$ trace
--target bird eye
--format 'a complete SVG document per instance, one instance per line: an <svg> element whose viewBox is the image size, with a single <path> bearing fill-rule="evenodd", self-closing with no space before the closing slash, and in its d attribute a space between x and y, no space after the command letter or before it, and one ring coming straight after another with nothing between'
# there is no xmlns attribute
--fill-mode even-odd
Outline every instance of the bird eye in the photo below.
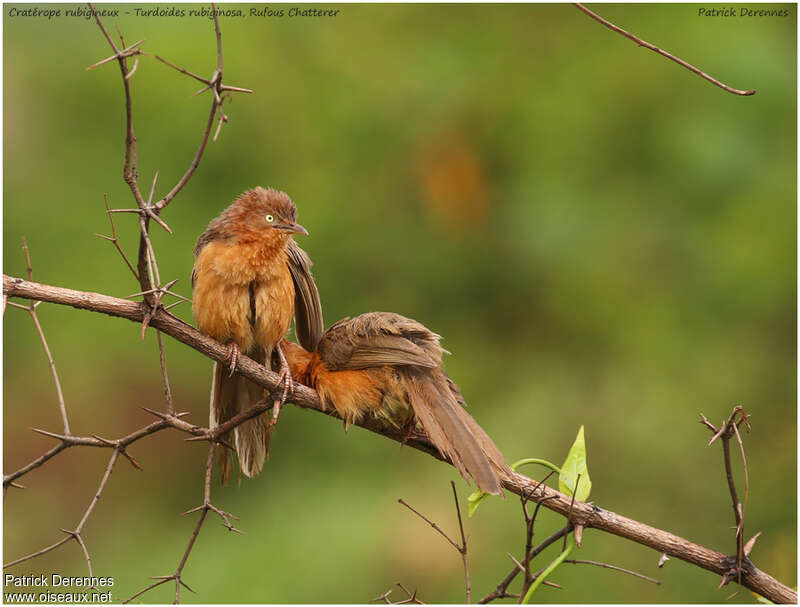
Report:
<svg viewBox="0 0 800 607"><path fill-rule="evenodd" d="M270 214L265 215L265 217L266 223L271 223L274 221L274 217Z"/></svg>

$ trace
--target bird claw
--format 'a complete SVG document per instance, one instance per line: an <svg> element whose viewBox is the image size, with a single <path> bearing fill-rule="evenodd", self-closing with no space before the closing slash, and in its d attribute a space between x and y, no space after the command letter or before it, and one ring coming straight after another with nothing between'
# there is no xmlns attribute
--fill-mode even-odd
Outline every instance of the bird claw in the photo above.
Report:
<svg viewBox="0 0 800 607"><path fill-rule="evenodd" d="M230 342L227 346L226 363L229 368L229 376L233 376L236 366L239 357L240 351L238 344L234 342Z"/></svg>
<svg viewBox="0 0 800 607"><path fill-rule="evenodd" d="M404 445L412 438L415 438L419 436L419 434L416 430L416 421L413 419L408 422L405 425L402 429L401 440L401 444Z"/></svg>
<svg viewBox="0 0 800 607"><path fill-rule="evenodd" d="M280 376L279 382L277 387L283 384L283 389L280 397L274 400L272 416L269 427L276 425L281 407L286 401L290 389L291 389L293 382L289 365L279 343L276 347L281 366L279 377Z"/></svg>

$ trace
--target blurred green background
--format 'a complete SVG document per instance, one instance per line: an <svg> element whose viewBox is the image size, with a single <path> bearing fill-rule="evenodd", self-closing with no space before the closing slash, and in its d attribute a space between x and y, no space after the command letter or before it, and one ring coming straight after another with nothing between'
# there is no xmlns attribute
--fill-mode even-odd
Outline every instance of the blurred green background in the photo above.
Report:
<svg viewBox="0 0 800 607"><path fill-rule="evenodd" d="M312 236L298 240L313 258L327 323L370 310L395 311L419 320L445 337L446 369L460 385L474 415L509 458L542 457L561 463L580 425L585 424L594 503L727 553L734 552L733 521L720 450L697 420L701 411L717 424L740 402L752 415L753 432L745 438L751 479L745 536L763 532L752 555L755 564L791 586L796 585L796 64L796 5L758 5L788 9L789 17L699 18L697 5L595 5L601 15L738 88L756 88L755 97L736 97L602 27L570 5L347 5L333 18L222 18L226 81L255 90L224 106L231 119L184 191L163 214L175 236L152 227L162 276L188 297L194 239L239 192L259 184L287 190ZM435 532L396 502L400 496L454 534L457 528L448 481L458 477L448 466L355 427L348 433L327 417L287 406L272 442L272 458L259 478L213 489L214 504L241 517L242 536L232 535L210 517L185 570L184 602L366 602L401 581L427 602L464 602L461 558ZM117 208L133 206L122 173L124 114L119 70L113 63L87 73L85 67L111 54L97 26L84 18L11 18L4 5L4 272L21 276L26 271L19 238L29 239L36 281L123 296L140 290L111 245L93 235L109 233L102 194ZM201 502L205 447L164 432L132 447L143 473L120 461L84 533L97 575L115 576L114 598L121 601L157 575L173 573L196 520L179 514ZM117 438L152 420L140 407L163 408L155 338L127 321L45 304L39 313L60 373L74 433ZM723 602L734 588L717 589L718 577L676 560L657 570L657 552L590 529L579 558L605 561L660 578L660 587L604 569L563 565L553 578L566 589L541 588L538 602ZM142 189L159 173L158 197L178 179L194 154L208 110L208 97L191 98L198 83L144 56L132 81ZM73 448L21 480L28 489L9 493L4 503L4 563L52 542L80 519L107 463L108 451ZM9 308L4 322L4 472L14 471L54 444L27 427L61 431L55 391L34 326L24 312ZM512 566L505 551L520 556L524 539L519 502L510 496L486 502L468 524L473 597L489 593ZM145 48L202 75L215 68L213 25L210 19L122 16L105 22ZM206 423L211 362L168 338L167 357L176 404L194 423ZM86 563L73 543L11 571L85 575ZM133 216L117 216L122 246L135 257L137 230ZM562 519L544 512L537 523L537 538L548 536ZM171 602L171 583L140 598L145 602ZM175 312L191 323L191 308L183 304ZM746 590L730 602L754 602ZM136 5L102 5L132 12ZM458 480L461 498L471 490Z"/></svg>

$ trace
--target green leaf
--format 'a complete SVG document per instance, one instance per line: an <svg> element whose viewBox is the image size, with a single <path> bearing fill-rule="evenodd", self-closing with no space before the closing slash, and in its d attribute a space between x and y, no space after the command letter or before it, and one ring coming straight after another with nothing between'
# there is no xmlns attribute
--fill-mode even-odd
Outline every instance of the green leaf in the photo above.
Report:
<svg viewBox="0 0 800 607"><path fill-rule="evenodd" d="M588 473L586 449L584 434L584 428L582 425L561 469L561 473L559 476L559 490L564 493L570 496L574 494L576 500L582 501L586 501L590 493L592 484ZM576 492L576 482L578 486Z"/></svg>
<svg viewBox="0 0 800 607"><path fill-rule="evenodd" d="M468 517L472 517L474 513L477 509L481 502L486 498L490 496L490 494L484 492L477 488L473 493L469 495L467 499L468 503Z"/></svg>

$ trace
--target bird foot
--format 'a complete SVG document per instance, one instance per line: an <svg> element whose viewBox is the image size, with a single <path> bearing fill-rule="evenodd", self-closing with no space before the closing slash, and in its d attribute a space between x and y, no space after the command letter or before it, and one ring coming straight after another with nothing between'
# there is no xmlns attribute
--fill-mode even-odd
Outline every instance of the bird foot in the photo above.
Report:
<svg viewBox="0 0 800 607"><path fill-rule="evenodd" d="M286 401L287 396L292 386L293 382L289 365L287 360L279 343L276 347L281 367L279 375L280 377L278 386L283 385L283 389L280 397L274 400L271 420L269 426L274 426L277 422L281 407Z"/></svg>
<svg viewBox="0 0 800 607"><path fill-rule="evenodd" d="M402 445L405 445L408 440L415 437L419 437L419 433L416 430L416 421L412 419L404 425L402 429L401 442Z"/></svg>
<svg viewBox="0 0 800 607"><path fill-rule="evenodd" d="M233 376L240 352L240 348L236 342L230 342L227 346L226 363L229 368L229 376Z"/></svg>

